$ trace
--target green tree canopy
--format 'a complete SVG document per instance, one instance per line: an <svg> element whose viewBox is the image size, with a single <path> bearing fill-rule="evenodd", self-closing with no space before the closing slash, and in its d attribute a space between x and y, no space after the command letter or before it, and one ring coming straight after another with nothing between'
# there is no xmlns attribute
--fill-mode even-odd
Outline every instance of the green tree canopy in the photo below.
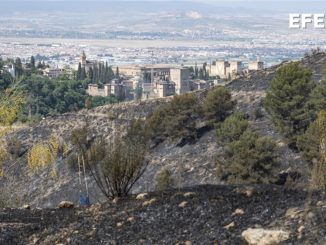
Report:
<svg viewBox="0 0 326 245"><path fill-rule="evenodd" d="M266 109L271 116L274 123L283 134L290 139L290 145L295 146L296 136L299 134L303 133L311 121L313 112L306 107L309 100L310 94L316 85L312 78L312 72L308 69L302 67L299 63L295 62L279 68L276 75L272 82L271 87L267 94L265 101L265 105Z"/></svg>
<svg viewBox="0 0 326 245"><path fill-rule="evenodd" d="M273 168L278 164L277 156L275 153L276 144L269 138L265 137L260 137L248 129L243 133L239 139L226 145L225 149L225 153L218 157L219 167L220 171L219 175L221 175L223 179L231 183L261 183L268 182L271 178Z"/></svg>
<svg viewBox="0 0 326 245"><path fill-rule="evenodd" d="M223 87L220 86L215 88L209 92L205 99L203 103L202 108L205 118L213 123L223 121L231 112L234 107L235 103L236 102L232 101L232 96L230 92L227 88Z"/></svg>
<svg viewBox="0 0 326 245"><path fill-rule="evenodd" d="M230 142L238 140L247 129L249 126L249 124L244 115L240 112L235 112L230 116L220 125L218 125L217 132L217 137L219 138L224 142Z"/></svg>

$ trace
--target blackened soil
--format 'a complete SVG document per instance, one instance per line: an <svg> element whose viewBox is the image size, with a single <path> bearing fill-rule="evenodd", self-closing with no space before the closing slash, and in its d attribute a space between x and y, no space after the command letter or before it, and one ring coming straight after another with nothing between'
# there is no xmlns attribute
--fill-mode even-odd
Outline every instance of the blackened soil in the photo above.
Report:
<svg viewBox="0 0 326 245"><path fill-rule="evenodd" d="M116 202L110 201L106 203L94 205L88 208L60 209L38 209L26 210L8 209L0 211L0 244L177 244L184 244L187 240L195 244L245 244L241 237L241 232L248 228L281 229L291 232L291 237L285 244L326 244L326 216L325 193L310 193L300 190L292 190L270 185L258 186L217 186L207 185L178 190L174 190L158 193L150 193L144 200L137 200L135 196L124 199L120 199ZM297 208L291 218L285 213L291 208ZM242 209L244 214L233 214L236 209ZM300 225L305 227L304 232L297 232ZM144 205L148 200L152 200L149 205ZM234 226L227 227L233 222Z"/></svg>

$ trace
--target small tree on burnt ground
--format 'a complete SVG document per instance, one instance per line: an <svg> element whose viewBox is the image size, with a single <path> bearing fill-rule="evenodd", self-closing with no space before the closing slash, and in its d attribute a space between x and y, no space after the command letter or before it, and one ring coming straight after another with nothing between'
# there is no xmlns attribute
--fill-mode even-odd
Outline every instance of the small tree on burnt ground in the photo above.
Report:
<svg viewBox="0 0 326 245"><path fill-rule="evenodd" d="M103 139L97 139L89 145L87 138L87 129L82 130L86 132L73 133L73 141L77 147L81 162L86 165L88 171L95 181L102 193L108 198L120 197L128 195L132 188L145 171L148 164L148 162L145 157L147 150L147 140L144 125L139 121L132 121L128 127L127 134L123 137L116 137L112 140L108 142Z"/></svg>
<svg viewBox="0 0 326 245"><path fill-rule="evenodd" d="M217 134L218 142L223 145L224 151L217 155L217 173L221 180L231 183L266 183L274 181L274 168L279 164L276 143L270 138L260 136L251 130L248 122L243 114L239 112L236 112L226 119L217 129Z"/></svg>
<svg viewBox="0 0 326 245"><path fill-rule="evenodd" d="M158 191L162 191L173 187L174 185L174 180L172 175L172 171L171 170L167 168L163 168L156 176L155 180L156 182L156 188Z"/></svg>
<svg viewBox="0 0 326 245"><path fill-rule="evenodd" d="M303 135L298 138L298 144L299 148L302 152L305 159L309 162L312 169L311 174L311 184L314 189L321 189L326 190L326 110L322 111L318 114L317 120L309 126L308 130Z"/></svg>

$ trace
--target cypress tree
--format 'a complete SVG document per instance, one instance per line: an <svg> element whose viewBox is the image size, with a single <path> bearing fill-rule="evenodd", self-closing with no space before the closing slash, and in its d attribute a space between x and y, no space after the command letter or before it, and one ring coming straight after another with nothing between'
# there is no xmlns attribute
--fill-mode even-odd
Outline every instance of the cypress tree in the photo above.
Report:
<svg viewBox="0 0 326 245"><path fill-rule="evenodd" d="M119 67L117 66L116 70L116 74L115 75L117 79L120 77L119 71Z"/></svg>
<svg viewBox="0 0 326 245"><path fill-rule="evenodd" d="M108 80L112 80L114 77L114 73L111 66L109 66L108 69Z"/></svg>
<svg viewBox="0 0 326 245"><path fill-rule="evenodd" d="M22 63L20 58L16 58L15 63L15 76L19 77L23 75L23 70Z"/></svg>
<svg viewBox="0 0 326 245"><path fill-rule="evenodd" d="M76 77L77 80L81 80L82 71L81 64L82 63L79 63L77 72Z"/></svg>
<svg viewBox="0 0 326 245"><path fill-rule="evenodd" d="M96 83L98 82L99 74L99 70L97 65L96 64L93 68L93 82Z"/></svg>
<svg viewBox="0 0 326 245"><path fill-rule="evenodd" d="M103 63L100 64L101 69L101 73L100 78L101 83L105 83L106 82L105 77L105 67Z"/></svg>
<svg viewBox="0 0 326 245"><path fill-rule="evenodd" d="M35 69L35 60L34 56L31 56L31 63L30 61L31 65L31 68L34 69Z"/></svg>
<svg viewBox="0 0 326 245"><path fill-rule="evenodd" d="M39 61L37 65L37 68L40 69L43 67L41 62Z"/></svg>
<svg viewBox="0 0 326 245"><path fill-rule="evenodd" d="M90 66L88 73L88 77L92 83L93 81L93 70Z"/></svg>
<svg viewBox="0 0 326 245"><path fill-rule="evenodd" d="M203 79L206 79L208 76L206 68L207 64L208 63L204 63L203 66Z"/></svg>
<svg viewBox="0 0 326 245"><path fill-rule="evenodd" d="M103 72L102 68L102 64L100 63L97 65L99 66L98 73L98 79L101 84L102 82L102 72Z"/></svg>
<svg viewBox="0 0 326 245"><path fill-rule="evenodd" d="M81 70L81 75L80 79L83 80L85 80L87 77L86 71L84 66Z"/></svg>
<svg viewBox="0 0 326 245"><path fill-rule="evenodd" d="M107 61L106 60L105 67L105 80L106 82L110 80L109 75L109 69Z"/></svg>

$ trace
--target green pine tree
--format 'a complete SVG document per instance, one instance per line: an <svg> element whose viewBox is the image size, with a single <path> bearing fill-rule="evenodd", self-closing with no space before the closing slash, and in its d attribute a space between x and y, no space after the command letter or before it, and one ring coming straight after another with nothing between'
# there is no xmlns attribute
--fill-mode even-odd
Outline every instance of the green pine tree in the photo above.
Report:
<svg viewBox="0 0 326 245"><path fill-rule="evenodd" d="M265 101L265 106L268 112L272 117L274 123L280 131L283 134L290 139L290 146L296 147L296 137L304 132L312 120L312 112L307 106L310 94L315 87L315 83L312 79L312 73L310 70L303 67L297 62L295 62L280 68L277 72L276 76L272 82L271 87L267 94Z"/></svg>
<svg viewBox="0 0 326 245"><path fill-rule="evenodd" d="M217 122L221 122L226 119L226 118L232 111L234 107L235 103L232 99L232 97L231 93L227 88L219 86L209 92L206 97L204 101L202 106L202 110L206 119L211 123L213 124Z"/></svg>

